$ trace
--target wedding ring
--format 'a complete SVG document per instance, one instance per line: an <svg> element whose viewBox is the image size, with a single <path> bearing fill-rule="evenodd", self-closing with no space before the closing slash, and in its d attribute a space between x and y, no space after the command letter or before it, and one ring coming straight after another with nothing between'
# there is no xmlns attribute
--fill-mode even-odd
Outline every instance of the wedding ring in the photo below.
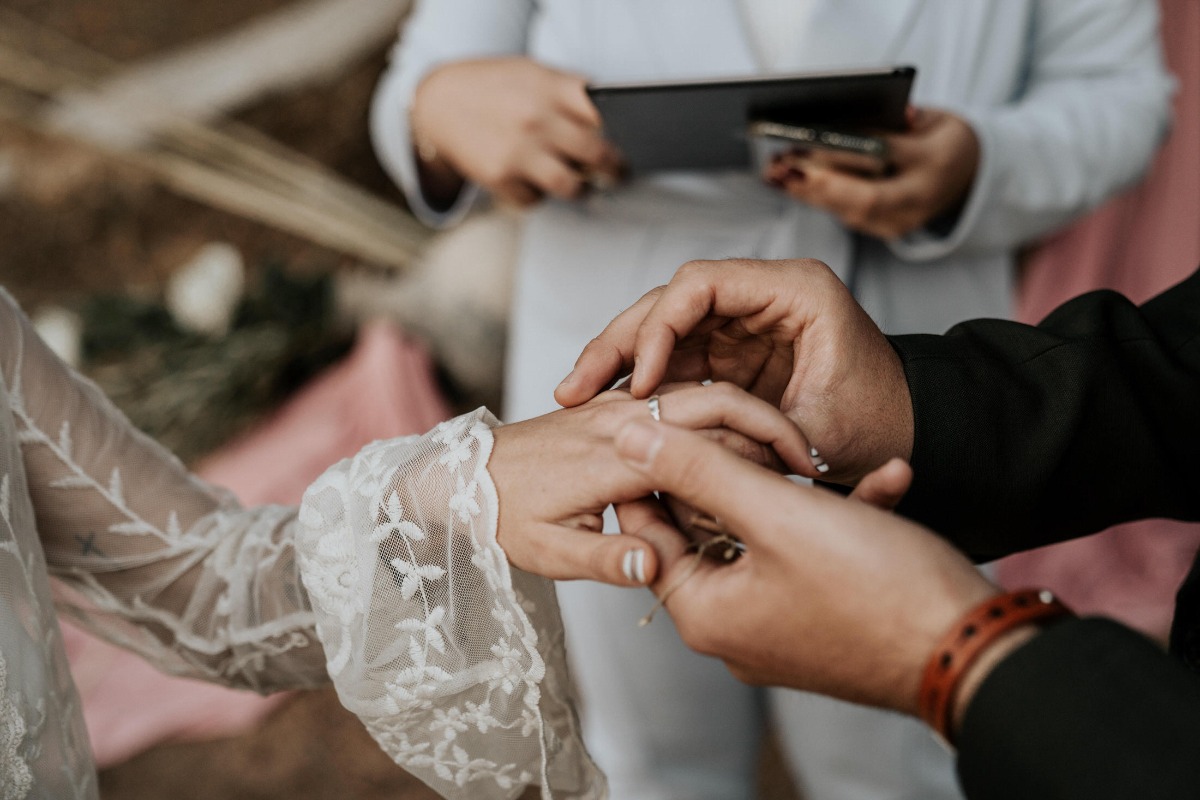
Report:
<svg viewBox="0 0 1200 800"><path fill-rule="evenodd" d="M648 398L647 403L651 417L656 421L661 421L660 404L660 399L659 395L655 395Z"/></svg>

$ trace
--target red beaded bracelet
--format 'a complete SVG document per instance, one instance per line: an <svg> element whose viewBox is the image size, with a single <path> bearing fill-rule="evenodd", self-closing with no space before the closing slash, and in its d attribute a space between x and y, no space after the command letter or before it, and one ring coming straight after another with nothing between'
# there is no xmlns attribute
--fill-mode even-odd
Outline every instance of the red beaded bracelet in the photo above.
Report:
<svg viewBox="0 0 1200 800"><path fill-rule="evenodd" d="M996 596L977 606L961 618L938 644L926 665L918 699L920 717L948 742L952 741L953 701L958 684L971 665L1004 634L1024 624L1033 623L1044 624L1054 619L1070 615L1071 611L1046 590L1026 589Z"/></svg>

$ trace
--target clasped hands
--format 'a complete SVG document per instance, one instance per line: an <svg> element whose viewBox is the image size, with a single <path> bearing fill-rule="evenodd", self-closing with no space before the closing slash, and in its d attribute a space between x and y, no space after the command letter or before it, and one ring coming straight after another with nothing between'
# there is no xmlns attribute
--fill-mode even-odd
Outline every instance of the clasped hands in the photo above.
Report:
<svg viewBox="0 0 1200 800"><path fill-rule="evenodd" d="M912 408L902 364L886 339L828 267L816 261L733 261L685 264L668 286L652 291L617 318L589 344L556 393L564 425L570 413L594 415L579 434L601 438L557 445L561 453L540 452L550 464L573 464L595 480L569 490L563 483L569 473L558 469L536 482L537 500L554 503L575 538L597 529L599 505L580 517L566 514L583 495L602 493L616 505L623 535L578 539L573 565L617 584L636 584L619 571L626 548L647 546L645 578L656 595L679 583L665 604L685 641L696 650L722 658L737 677L751 683L790 686L913 713L922 669L940 636L967 610L998 592L959 551L931 532L877 507L894 505L913 477L906 462L914 445ZM645 498L652 491L665 492L723 523L747 548L732 564L694 563L685 537L660 504ZM514 510L508 520L502 502L500 537L514 563L539 572L569 539L517 544L506 523L543 525L545 519L529 519L531 505ZM780 470L858 486L852 498L790 482ZM662 395L663 423L650 420L644 398ZM628 393L596 393L631 371ZM502 498L517 477L502 466L496 479ZM671 389L668 383L717 381L717 385ZM515 454L533 454L540 445L530 436ZM505 433L518 425L497 431L497 453L503 452ZM812 447L830 469L817 473ZM548 425L554 414L524 424Z"/></svg>

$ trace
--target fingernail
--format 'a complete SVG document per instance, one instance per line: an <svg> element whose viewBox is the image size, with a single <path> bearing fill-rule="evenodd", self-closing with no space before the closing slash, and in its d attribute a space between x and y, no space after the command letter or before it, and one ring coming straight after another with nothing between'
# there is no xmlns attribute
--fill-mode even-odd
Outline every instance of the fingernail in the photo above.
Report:
<svg viewBox="0 0 1200 800"><path fill-rule="evenodd" d="M573 370L561 381L556 390L565 388L569 386L574 383L575 379L575 374Z"/></svg>
<svg viewBox="0 0 1200 800"><path fill-rule="evenodd" d="M816 464L816 468L818 472L823 474L828 472L830 468L828 464L821 462L823 463Z"/></svg>
<svg viewBox="0 0 1200 800"><path fill-rule="evenodd" d="M636 421L627 424L619 433L616 440L617 450L620 456L637 468L645 470L651 465L662 445L663 439L661 432L654 424L648 421Z"/></svg>
<svg viewBox="0 0 1200 800"><path fill-rule="evenodd" d="M828 472L829 467L819 453L816 447L810 447L810 455L814 466L818 472L823 473Z"/></svg>
<svg viewBox="0 0 1200 800"><path fill-rule="evenodd" d="M810 447L810 453L811 457L816 458L820 455L816 447Z"/></svg>
<svg viewBox="0 0 1200 800"><path fill-rule="evenodd" d="M641 549L631 549L625 553L623 560L622 570L627 580L642 585L646 584L645 571L645 552Z"/></svg>

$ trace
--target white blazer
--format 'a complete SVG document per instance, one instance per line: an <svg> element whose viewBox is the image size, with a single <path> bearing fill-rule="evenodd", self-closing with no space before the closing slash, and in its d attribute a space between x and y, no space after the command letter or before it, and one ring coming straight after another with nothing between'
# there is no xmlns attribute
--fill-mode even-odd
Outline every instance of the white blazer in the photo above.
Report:
<svg viewBox="0 0 1200 800"><path fill-rule="evenodd" d="M888 332L938 332L964 318L1010 314L1013 254L1017 247L1061 225L1140 177L1167 127L1173 82L1164 70L1157 35L1157 9L1153 0L813 0L808 26L798 34L787 71L909 63L919 68L913 102L951 110L969 119L981 142L981 163L967 202L952 228L885 242L849 233L827 214L801 205L746 174L672 174L637 180L619 190L575 203L545 202L529 214L518 271L507 415L513 419L553 408L549 392L584 344L610 317L689 259L737 256L822 258L853 286L860 301ZM519 53L599 81L762 74L739 0L432 0L420 4L402 37L372 105L372 136L381 159L423 221L440 226L459 220L475 196L469 189L449 212L437 214L422 200L406 120L413 88L431 68L452 60Z"/></svg>

